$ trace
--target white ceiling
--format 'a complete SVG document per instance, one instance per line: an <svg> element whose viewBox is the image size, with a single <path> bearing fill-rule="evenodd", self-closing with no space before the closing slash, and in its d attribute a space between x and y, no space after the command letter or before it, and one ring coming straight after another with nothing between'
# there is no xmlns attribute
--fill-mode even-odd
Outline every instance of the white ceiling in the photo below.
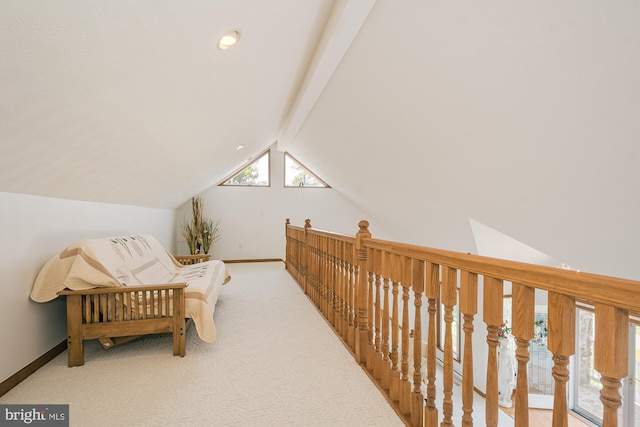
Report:
<svg viewBox="0 0 640 427"><path fill-rule="evenodd" d="M0 191L113 203L174 208L220 180L275 141L392 233L395 239L471 252L477 250L471 223L480 223L564 263L606 274L639 278L640 204L640 2L603 2L599 0L516 2L428 2L408 0L252 0L203 1L1 0L0 19ZM244 31L239 45L223 52L214 47L219 35L235 27Z"/></svg>
<svg viewBox="0 0 640 427"><path fill-rule="evenodd" d="M24 193L79 200L173 208L209 186L214 185L249 158L274 143L286 118L295 115L291 108L334 7L340 15L348 2L328 0L138 1L71 0L50 2L17 0L0 2L0 148L0 191ZM238 27L243 32L239 45L223 52L215 46L222 33ZM245 150L235 150L242 143Z"/></svg>

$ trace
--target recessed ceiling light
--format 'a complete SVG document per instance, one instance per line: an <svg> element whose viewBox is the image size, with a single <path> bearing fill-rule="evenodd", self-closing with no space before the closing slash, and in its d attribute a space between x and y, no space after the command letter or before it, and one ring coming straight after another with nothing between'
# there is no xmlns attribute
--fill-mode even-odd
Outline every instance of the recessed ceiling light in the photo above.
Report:
<svg viewBox="0 0 640 427"><path fill-rule="evenodd" d="M240 150L244 148L246 146L243 144L241 144L237 146L236 149L236 150Z"/></svg>
<svg viewBox="0 0 640 427"><path fill-rule="evenodd" d="M235 45L239 40L241 35L240 30L231 30L223 35L220 39L218 43L218 48L223 50L228 49Z"/></svg>

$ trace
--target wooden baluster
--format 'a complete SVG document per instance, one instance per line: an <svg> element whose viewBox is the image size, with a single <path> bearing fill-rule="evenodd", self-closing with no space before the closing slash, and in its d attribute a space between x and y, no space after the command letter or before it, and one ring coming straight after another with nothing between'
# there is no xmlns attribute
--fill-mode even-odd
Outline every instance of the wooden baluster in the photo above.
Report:
<svg viewBox="0 0 640 427"><path fill-rule="evenodd" d="M334 319L334 326L338 335L343 336L344 331L342 323L342 309L341 305L343 280L342 282L342 263L340 250L341 242L336 239L333 239L334 250L332 267L333 287L333 294L331 300Z"/></svg>
<svg viewBox="0 0 640 427"><path fill-rule="evenodd" d="M374 250L370 249L369 248L367 258L368 280L369 295L368 293L368 341L369 343L367 357L367 369L371 372L373 372L374 364L374 335L375 325L374 321L375 313L375 307L374 303L375 299L375 276L373 271L374 265Z"/></svg>
<svg viewBox="0 0 640 427"><path fill-rule="evenodd" d="M315 270L315 256L316 254L314 244L314 236L307 235L305 236L304 253L304 264L302 268L305 285L306 292L312 302L314 301L313 288L314 290Z"/></svg>
<svg viewBox="0 0 640 427"><path fill-rule="evenodd" d="M398 307L399 285L402 269L402 259L397 255L392 255L391 277L392 283L392 324L391 337L392 343L390 356L391 364L391 370L390 397L394 402L399 400L400 377L399 358L398 350L399 344L399 335L400 331Z"/></svg>
<svg viewBox="0 0 640 427"><path fill-rule="evenodd" d="M369 222L362 220L359 224L359 230L356 235L355 252L356 250L358 267L357 272L357 287L355 290L355 300L357 304L357 330L355 338L355 351L356 361L361 364L366 364L367 360L366 356L368 351L369 315L368 305L369 297L369 287L367 265L367 250L364 244L363 240L372 236L368 230Z"/></svg>
<svg viewBox="0 0 640 427"><path fill-rule="evenodd" d="M348 344L354 353L356 352L355 343L356 325L357 321L356 316L357 310L356 312L357 303L355 290L357 285L354 264L354 256L355 248L353 245L349 245L348 256L349 256L348 267L348 290L347 294L349 303L348 304Z"/></svg>
<svg viewBox="0 0 640 427"><path fill-rule="evenodd" d="M344 330L342 320L342 307L341 303L342 299L342 288L343 284L342 269L342 262L340 250L341 242L334 238L334 246L333 263L332 267L333 271L332 277L334 278L333 283L332 307L334 318L336 332L337 332L339 336L343 336Z"/></svg>
<svg viewBox="0 0 640 427"><path fill-rule="evenodd" d="M319 287L320 274L321 264L320 241L319 235L309 236L313 243L312 252L312 266L313 270L310 272L311 278L312 283L311 284L312 288L311 291L313 304L318 305Z"/></svg>
<svg viewBox="0 0 640 427"><path fill-rule="evenodd" d="M324 294L325 286L326 256L326 238L323 236L319 237L320 241L320 268L318 288L318 297L317 304L320 311L326 318L326 314L324 311L323 303L325 296Z"/></svg>
<svg viewBox="0 0 640 427"><path fill-rule="evenodd" d="M336 288L337 288L335 300L336 308L335 310L338 323L338 330L341 337L346 341L347 336L346 332L345 299L345 285L346 287L345 274L344 247L344 241L336 241Z"/></svg>
<svg viewBox="0 0 640 427"><path fill-rule="evenodd" d="M327 266L326 270L327 272L325 288L326 292L325 304L326 316L329 322L337 333L337 328L334 309L336 289L335 264L336 261L335 256L335 245L336 241L330 237L326 237L328 249L327 250Z"/></svg>
<svg viewBox="0 0 640 427"><path fill-rule="evenodd" d="M301 256L300 263L303 288L305 289L305 292L308 296L310 293L310 284L308 281L308 275L310 259L310 249L308 245L308 238L309 240L308 232L311 227L311 223L310 219L305 219L304 231L301 252Z"/></svg>
<svg viewBox="0 0 640 427"><path fill-rule="evenodd" d="M575 299L555 292L549 292L548 297L549 312L548 321L548 348L553 354L554 365L552 371L555 382L553 416L553 426L568 427L567 390L566 386L569 379L569 357L575 353Z"/></svg>
<svg viewBox="0 0 640 427"><path fill-rule="evenodd" d="M322 243L321 247L322 265L320 285L319 292L319 307L322 314L327 318L328 318L326 307L327 295L328 271L328 241L327 237L323 236L321 238Z"/></svg>
<svg viewBox="0 0 640 427"><path fill-rule="evenodd" d="M318 249L317 247L318 255L318 269L317 273L316 294L316 305L322 313L322 304L323 294L324 278L325 256L324 249L325 239L321 236L317 236L316 238L318 241Z"/></svg>
<svg viewBox="0 0 640 427"><path fill-rule="evenodd" d="M438 421L438 411L436 405L436 368L437 322L436 318L437 314L437 303L439 296L440 281L439 276L439 264L427 263L427 273L426 296L428 300L429 326L427 341L427 401L424 422L425 426L436 426Z"/></svg>
<svg viewBox="0 0 640 427"><path fill-rule="evenodd" d="M381 274L382 252L377 249L374 254L374 270L376 274L375 289L375 300L374 305L375 309L374 324L374 377L378 382L381 380L382 356L381 346L382 336L382 311L381 290L383 282L383 278Z"/></svg>
<svg viewBox="0 0 640 427"><path fill-rule="evenodd" d="M453 393L453 338L452 333L453 309L457 302L457 270L453 268L444 266L442 273L442 302L444 306L445 336L443 376L444 391L443 404L443 419L440 426L449 426L453 425L452 421L453 409L453 403L452 399Z"/></svg>
<svg viewBox="0 0 640 427"><path fill-rule="evenodd" d="M629 316L626 310L601 304L595 304L595 351L594 368L601 373L601 382L603 387L600 394L600 399L604 406L603 421L603 427L614 427L618 426L617 410L622 404L621 396L619 392L621 381L628 374L628 349L629 345L628 334L628 328Z"/></svg>
<svg viewBox="0 0 640 427"><path fill-rule="evenodd" d="M311 245L309 248L309 254L310 258L309 271L307 272L308 280L310 279L311 283L310 282L311 290L310 288L311 299L313 303L317 305L318 286L320 265L320 257L319 236L310 234L308 238Z"/></svg>
<svg viewBox="0 0 640 427"><path fill-rule="evenodd" d="M350 331L351 322L350 319L351 297L351 287L349 270L350 262L351 262L349 252L350 246L347 242L343 242L341 246L342 255L341 268L342 285L341 306L341 315L343 327L343 338L349 347Z"/></svg>
<svg viewBox="0 0 640 427"><path fill-rule="evenodd" d="M285 269L290 272L290 265L292 257L290 238L289 227L290 223L290 219L286 217L285 222L285 239L286 243L285 252Z"/></svg>
<svg viewBox="0 0 640 427"><path fill-rule="evenodd" d="M315 303L321 312L322 289L323 283L324 255L323 249L324 241L323 236L315 236L316 244L315 250L316 252L316 265L314 289L315 299Z"/></svg>
<svg viewBox="0 0 640 427"><path fill-rule="evenodd" d="M339 326L336 317L336 293L337 289L336 262L336 240L327 237L328 249L327 258L328 256L327 267L326 300L325 302L326 306L326 315L329 322L337 333L339 333Z"/></svg>
<svg viewBox="0 0 640 427"><path fill-rule="evenodd" d="M327 282L327 238L321 235L320 240L320 279L318 282L318 298L317 305L324 317L327 318L327 313L324 309L325 289Z"/></svg>
<svg viewBox="0 0 640 427"><path fill-rule="evenodd" d="M462 383L462 405L463 411L462 422L462 426L467 427L473 426L473 420L472 416L473 408L474 387L473 378L473 359L472 336L474 329L473 322L475 313L477 314L477 292L478 285L477 274L462 270L460 282L460 311L463 315L464 322L463 327L465 339L464 346Z"/></svg>
<svg viewBox="0 0 640 427"><path fill-rule="evenodd" d="M484 281L483 304L483 313L484 321L487 325L487 336L488 352L485 411L487 427L493 427L497 426L498 418L498 380L497 357L498 333L499 325L503 323L503 280L485 276Z"/></svg>
<svg viewBox="0 0 640 427"><path fill-rule="evenodd" d="M326 316L331 324L335 327L334 307L335 291L335 279L334 275L335 269L335 263L334 250L335 240L328 237L326 237L327 243L327 257L325 289L326 289L325 306Z"/></svg>
<svg viewBox="0 0 640 427"><path fill-rule="evenodd" d="M304 265L300 267L302 267L303 275L305 283L305 290L311 301L313 302L313 291L315 255L315 249L312 245L314 244L313 237L311 236L306 236L305 238L304 251Z"/></svg>
<svg viewBox="0 0 640 427"><path fill-rule="evenodd" d="M515 399L515 424L519 427L525 427L529 425L528 384L528 376L527 365L530 358L529 348L530 342L534 335L535 289L516 283L512 283L512 332L515 338L516 345L517 375L517 379Z"/></svg>
<svg viewBox="0 0 640 427"><path fill-rule="evenodd" d="M410 414L410 402L411 386L408 375L409 365L409 342L410 338L409 313L409 306L411 279L411 270L412 262L411 258L404 258L403 269L401 281L402 291L402 325L401 329L402 335L401 339L402 353L399 404L400 410L402 414Z"/></svg>
<svg viewBox="0 0 640 427"><path fill-rule="evenodd" d="M349 269L349 279L350 289L349 293L350 305L349 319L350 327L350 339L349 344L355 354L356 348L356 338L355 338L357 326L357 295L356 291L357 285L357 270L355 252L355 245L351 243L349 253L350 258Z"/></svg>
<svg viewBox="0 0 640 427"><path fill-rule="evenodd" d="M349 316L350 302L350 292L349 271L348 246L346 242L341 242L341 275L340 273L341 283L340 309L342 325L342 335L348 346L350 334L350 320Z"/></svg>
<svg viewBox="0 0 640 427"><path fill-rule="evenodd" d="M324 247L325 243L325 239L321 236L317 236L318 242L318 268L317 277L316 300L316 305L322 314L322 305L323 295L324 279L325 257Z"/></svg>
<svg viewBox="0 0 640 427"><path fill-rule="evenodd" d="M321 304L321 310L328 322L333 326L332 319L332 310L330 306L330 300L331 298L330 291L332 284L332 274L331 265L332 261L331 250L332 242L330 238L326 236L323 237L324 245L324 263L323 292L322 290L323 296Z"/></svg>
<svg viewBox="0 0 640 427"><path fill-rule="evenodd" d="M390 281L389 276L389 255L383 251L381 260L382 264L381 269L383 277L383 304L384 304L382 312L382 342L381 349L382 353L381 376L381 385L384 390L388 392L390 388L390 341L390 316L389 307L390 303L389 294Z"/></svg>
<svg viewBox="0 0 640 427"><path fill-rule="evenodd" d="M422 294L425 288L425 261L414 259L413 262L412 287L414 291L414 306L415 310L414 323L413 350L414 350L413 359L414 361L413 390L411 402L411 422L413 426L422 426L424 415L424 398L421 391L422 375L421 371L422 361L422 317L421 313L422 299Z"/></svg>

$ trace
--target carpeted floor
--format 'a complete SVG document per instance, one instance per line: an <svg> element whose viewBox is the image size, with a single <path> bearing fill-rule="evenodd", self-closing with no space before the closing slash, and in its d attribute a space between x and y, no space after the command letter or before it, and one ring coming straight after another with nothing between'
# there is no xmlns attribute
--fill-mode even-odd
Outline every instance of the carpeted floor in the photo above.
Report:
<svg viewBox="0 0 640 427"><path fill-rule="evenodd" d="M1 398L0 404L70 404L70 425L79 426L403 426L402 422L288 274L281 263L257 263L253 264L228 264L232 279L221 291L214 317L219 339L212 345L200 341L192 324L188 328L186 358L172 357L171 336L167 334L145 337L106 351L96 342L85 343L85 366L68 369L66 351Z"/></svg>

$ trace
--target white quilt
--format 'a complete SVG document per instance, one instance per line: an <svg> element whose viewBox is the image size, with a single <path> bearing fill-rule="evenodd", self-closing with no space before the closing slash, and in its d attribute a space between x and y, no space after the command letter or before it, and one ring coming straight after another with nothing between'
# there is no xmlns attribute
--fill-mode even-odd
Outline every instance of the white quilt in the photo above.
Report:
<svg viewBox="0 0 640 427"><path fill-rule="evenodd" d="M137 235L95 239L82 240L68 247L48 261L40 271L34 283L30 298L37 302L45 302L56 298L58 292L66 288L73 290L83 290L98 287L112 287L177 283L188 283L185 292L185 308L186 316L193 319L199 337L206 342L215 342L216 332L213 315L221 286L230 279L223 261L215 260L193 265L183 266L153 237L148 235Z"/></svg>

